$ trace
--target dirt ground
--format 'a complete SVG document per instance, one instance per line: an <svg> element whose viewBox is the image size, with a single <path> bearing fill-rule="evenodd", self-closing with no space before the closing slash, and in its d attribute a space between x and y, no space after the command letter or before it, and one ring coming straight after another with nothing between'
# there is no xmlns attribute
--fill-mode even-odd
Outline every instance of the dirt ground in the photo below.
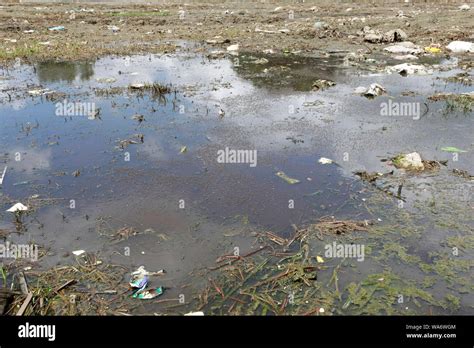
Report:
<svg viewBox="0 0 474 348"><path fill-rule="evenodd" d="M238 44L241 51L256 52L271 50L277 52L292 52L302 55L319 56L333 50L369 51L381 49L380 45L365 43L360 32L366 26L382 32L399 28L406 32L408 39L418 45L424 46L434 43L444 46L450 41L473 39L473 24L471 11L460 11L457 4L399 4L390 6L369 4L317 5L310 3L279 6L275 4L223 2L219 4L209 3L182 5L175 4L125 5L67 4L6 4L0 6L0 59L9 60L19 57L30 60L52 59L67 60L89 59L109 54L171 52L176 49L176 40L185 40L212 45L217 49L223 49L230 45ZM63 26L65 31L49 31L48 27ZM202 44L189 48L198 51L203 49Z"/></svg>

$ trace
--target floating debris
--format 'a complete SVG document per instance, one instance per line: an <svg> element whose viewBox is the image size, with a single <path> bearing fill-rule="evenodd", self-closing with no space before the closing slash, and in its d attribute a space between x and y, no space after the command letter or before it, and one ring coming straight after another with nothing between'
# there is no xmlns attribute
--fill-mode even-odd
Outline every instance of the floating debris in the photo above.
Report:
<svg viewBox="0 0 474 348"><path fill-rule="evenodd" d="M425 75L432 74L434 70L430 69L429 69L422 65L418 65L409 63L405 63L397 65L388 67L387 66L386 71L389 73L393 73L395 72L400 74L404 76L409 75Z"/></svg>
<svg viewBox="0 0 474 348"><path fill-rule="evenodd" d="M28 207L27 207L21 203L17 203L7 210L7 212L16 213L26 211L28 210Z"/></svg>
<svg viewBox="0 0 474 348"><path fill-rule="evenodd" d="M318 160L319 163L324 164L332 164L333 162L334 161L328 158L322 157Z"/></svg>
<svg viewBox="0 0 474 348"><path fill-rule="evenodd" d="M401 154L397 156L392 159L392 163L398 168L406 169L411 170L424 170L424 167L420 154L416 152L412 152L414 153L402 154Z"/></svg>
<svg viewBox="0 0 474 348"><path fill-rule="evenodd" d="M65 29L65 27L63 26L51 26L53 27L49 27L48 30L51 31L64 31Z"/></svg>
<svg viewBox="0 0 474 348"><path fill-rule="evenodd" d="M414 55L421 54L423 51L420 47L411 42L407 41L405 42L401 42L398 44L391 45L387 47L384 48L385 51L395 54L410 54Z"/></svg>
<svg viewBox="0 0 474 348"><path fill-rule="evenodd" d="M284 173L285 172L279 171L276 174L276 175L284 180L289 184L296 184L300 182L299 180L291 178Z"/></svg>
<svg viewBox="0 0 474 348"><path fill-rule="evenodd" d="M474 180L474 175L469 174L466 170L454 169L452 171L454 175L462 177L466 179Z"/></svg>
<svg viewBox="0 0 474 348"><path fill-rule="evenodd" d="M464 150L454 147L449 146L447 146L449 147L445 147L441 148L442 151L454 153L464 153L468 151Z"/></svg>
<svg viewBox="0 0 474 348"><path fill-rule="evenodd" d="M321 79L314 81L311 88L315 91L321 90L324 90L328 88L336 85L337 84L333 81Z"/></svg>
<svg viewBox="0 0 474 348"><path fill-rule="evenodd" d="M358 87L354 90L354 93L357 94L364 96L368 98L373 98L373 97L382 95L382 94L386 93L386 89L384 87L377 83L373 83L367 88L362 86Z"/></svg>
<svg viewBox="0 0 474 348"><path fill-rule="evenodd" d="M417 172L438 170L442 166L440 165L446 166L448 161L444 161L426 160L422 159L419 153L414 152L407 154L400 154L395 157L391 159L392 164L399 169L403 169L409 171L413 171Z"/></svg>
<svg viewBox="0 0 474 348"><path fill-rule="evenodd" d="M185 316L202 316L206 315L203 313L205 312L199 311L195 312L190 312L183 315Z"/></svg>
<svg viewBox="0 0 474 348"><path fill-rule="evenodd" d="M157 297L163 294L163 287L158 287L158 288L151 290L143 290L136 292L131 296L134 298L144 300L152 299Z"/></svg>
<svg viewBox="0 0 474 348"><path fill-rule="evenodd" d="M74 250L76 251L72 251L72 254L76 255L74 256L79 256L84 254L86 251L84 250Z"/></svg>

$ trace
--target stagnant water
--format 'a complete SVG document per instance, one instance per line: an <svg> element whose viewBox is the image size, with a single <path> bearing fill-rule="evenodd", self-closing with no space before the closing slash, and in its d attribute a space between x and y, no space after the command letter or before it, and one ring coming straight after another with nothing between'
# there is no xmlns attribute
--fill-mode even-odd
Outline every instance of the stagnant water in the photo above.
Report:
<svg viewBox="0 0 474 348"><path fill-rule="evenodd" d="M451 160L450 167L473 172L472 114L457 110L448 112L443 102L428 102L427 97L437 92L468 92L470 87L442 80L460 71L450 70L432 75L404 77L344 67L340 58L266 57L268 62L254 63L259 57L244 55L230 59L210 60L200 56L179 54L159 56L109 57L93 62L47 62L0 69L0 161L7 169L1 189L1 227L12 228L12 215L4 211L17 201L35 206L35 211L24 219L21 233L10 236L13 241L33 241L48 248L50 252L39 263L45 268L71 261L71 251L79 249L100 253L106 259L133 268L141 264L150 269L165 269L169 272L162 282L173 288L191 281L194 285L184 290L191 295L202 284L191 275L193 271L212 265L217 257L238 246L243 250L254 248L251 230L270 230L286 238L292 233L291 224L304 225L327 215L343 218L371 219L390 226L388 236L376 236L373 252L340 276L340 287L388 267L396 274L422 282L426 274L383 251L383 245L402 245L409 253L433 263L432 251L449 252L452 247L447 238L472 233L472 182L450 175L446 169L435 175L404 178L404 211L411 215L419 230L413 233L394 228L400 207L396 199L367 209L368 201L380 192L353 175L354 170L385 172L393 169L380 160L404 152L419 151L426 159ZM441 298L450 292L461 299L456 313L472 313L473 299L465 285L440 279L430 290ZM380 116L381 103L396 102L415 102L421 106L421 118ZM247 151L257 156L249 163L219 163L218 153L226 149ZM61 114L60 107L69 103L83 103L100 111L97 117ZM383 85L389 93L371 100L352 93L356 86L367 86L374 82ZM116 243L100 233L113 231L129 225L142 232L130 239ZM126 89L136 83L157 83L171 87L171 93L160 95ZM315 79L334 80L338 85L321 91L310 91ZM450 222L444 226L436 219L445 212L444 203L450 217L463 225L462 229ZM444 146L455 146L465 150L454 163L452 154L439 150ZM465 244L457 258L466 260L472 268L472 247ZM424 212L438 199L443 202L432 216ZM301 182L291 185L277 175L280 171ZM315 243L310 246L315 254L323 253L325 243ZM320 157L332 158L338 164L324 165L317 162ZM409 309L426 314L427 306L416 307ZM128 138L137 143L126 146L120 143ZM176 297L180 290L170 290L166 296ZM152 312L155 306L142 307L141 312ZM137 114L143 115L143 122L132 116ZM359 243L373 243L370 238Z"/></svg>

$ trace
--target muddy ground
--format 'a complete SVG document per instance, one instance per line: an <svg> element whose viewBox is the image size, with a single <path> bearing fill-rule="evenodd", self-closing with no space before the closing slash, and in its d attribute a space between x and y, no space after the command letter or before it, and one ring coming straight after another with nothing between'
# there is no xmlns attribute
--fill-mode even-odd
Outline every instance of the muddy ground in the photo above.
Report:
<svg viewBox="0 0 474 348"><path fill-rule="evenodd" d="M474 169L472 65L473 53L454 53L445 47L453 40L473 41L472 11L459 11L458 5L334 6L307 3L290 5L228 3L179 5L0 5L0 179L0 243L39 246L39 260L2 258L0 284L17 292L7 313L19 313L29 291L33 294L23 314L163 315L202 311L207 315L265 315L472 314L474 310L473 286L474 238L472 185ZM163 285L165 293L151 300L134 299L129 284L130 273L142 265L151 273L164 269L167 273L150 277L149 289ZM399 42L367 42L369 30L382 33L401 28L418 49L411 55L389 53L384 49ZM222 163L217 154L226 148L256 151L256 162ZM401 168L400 154L420 153L424 169ZM401 104L414 107L404 114L382 112L384 106ZM368 97L354 91L378 83L380 93ZM415 64L423 71L398 73L395 67L402 63ZM6 211L20 201L28 210L16 214ZM94 107L92 114L73 108L78 105ZM355 250L330 254L339 245ZM29 289L20 289L21 272L25 276Z"/></svg>
<svg viewBox="0 0 474 348"><path fill-rule="evenodd" d="M458 10L458 5L424 4L374 5L370 4L322 5L315 3L277 5L264 3L220 3L180 5L176 4L136 5L63 5L45 6L41 4L15 5L3 5L0 14L0 37L2 41L1 60L10 58L76 60L94 58L108 54L171 52L175 49L175 40L187 40L202 44L208 40L225 41L224 47L230 44L239 44L242 51L259 52L271 49L278 53L296 51L299 55L324 56L328 51L349 50L379 51L380 47L369 45L357 34L365 25L384 32L398 28L406 32L410 40L421 46L437 43L444 45L453 40L472 39L473 25L469 19L472 12ZM54 26L64 26L66 31L52 32L47 29ZM323 27L315 28L315 22L324 22ZM194 50L201 51L207 48L199 45ZM112 26L116 26L119 31L113 31ZM223 47L218 42L215 48Z"/></svg>

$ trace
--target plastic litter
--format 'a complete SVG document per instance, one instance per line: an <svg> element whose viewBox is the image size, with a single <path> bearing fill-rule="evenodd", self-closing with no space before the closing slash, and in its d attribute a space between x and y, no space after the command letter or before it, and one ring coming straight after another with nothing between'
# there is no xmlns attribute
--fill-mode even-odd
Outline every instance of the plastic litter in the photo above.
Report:
<svg viewBox="0 0 474 348"><path fill-rule="evenodd" d="M183 315L185 316L204 316L204 312L200 311L196 311L198 312L190 312Z"/></svg>
<svg viewBox="0 0 474 348"><path fill-rule="evenodd" d="M76 251L72 251L72 252L75 256L79 256L85 253L85 250L74 250Z"/></svg>
<svg viewBox="0 0 474 348"><path fill-rule="evenodd" d="M131 277L129 283L129 284L133 289L132 297L140 299L151 299L156 297L162 294L164 290L162 286L155 289L146 290L147 284L148 286L149 276L156 275L160 275L165 273L165 271L161 270L157 272L150 272L145 269L144 266L140 266L137 270L131 273Z"/></svg>
<svg viewBox="0 0 474 348"><path fill-rule="evenodd" d="M132 296L133 298L142 299L140 300L152 299L159 296L163 294L163 289L164 288L160 287L152 290L143 290L135 292Z"/></svg>
<svg viewBox="0 0 474 348"><path fill-rule="evenodd" d="M53 27L49 27L48 30L51 31L64 31L65 29L65 27L63 26L51 26Z"/></svg>
<svg viewBox="0 0 474 348"><path fill-rule="evenodd" d="M386 89L382 86L381 85L376 83L372 83L368 88L361 86L357 87L354 91L355 95L356 94L362 95L369 98L372 97L378 96L383 94L386 93Z"/></svg>
<svg viewBox="0 0 474 348"><path fill-rule="evenodd" d="M403 41L405 42L401 42L398 44L391 45L389 46L384 48L385 51L396 54L418 54L422 53L423 50L418 46L408 41Z"/></svg>
<svg viewBox="0 0 474 348"><path fill-rule="evenodd" d="M404 64L400 64L386 68L387 73L392 73L396 72L401 74L402 75L414 75L412 74L421 75L425 75L432 74L432 69L429 69L422 65L413 64L409 63L402 63Z"/></svg>
<svg viewBox="0 0 474 348"><path fill-rule="evenodd" d="M398 168L407 169L422 170L424 169L424 165L421 158L420 154L416 152L411 153L399 155L393 159L393 161L394 165Z"/></svg>
<svg viewBox="0 0 474 348"><path fill-rule="evenodd" d="M21 203L17 203L7 210L7 212L16 213L24 211L26 211L29 209L26 206Z"/></svg>
<svg viewBox="0 0 474 348"><path fill-rule="evenodd" d="M328 158L322 157L318 160L319 163L324 164L332 164L333 162L334 161Z"/></svg>
<svg viewBox="0 0 474 348"><path fill-rule="evenodd" d="M446 46L446 48L455 53L459 53L474 52L474 43L470 42L462 41L454 41L452 42Z"/></svg>
<svg viewBox="0 0 474 348"><path fill-rule="evenodd" d="M424 50L429 53L433 53L434 54L439 53L441 52L441 48L432 46L427 46L429 47L425 47Z"/></svg>
<svg viewBox="0 0 474 348"><path fill-rule="evenodd" d="M300 182L299 180L292 178L291 178L284 173L285 172L280 171L276 173L276 175L284 180L289 184L296 184Z"/></svg>

